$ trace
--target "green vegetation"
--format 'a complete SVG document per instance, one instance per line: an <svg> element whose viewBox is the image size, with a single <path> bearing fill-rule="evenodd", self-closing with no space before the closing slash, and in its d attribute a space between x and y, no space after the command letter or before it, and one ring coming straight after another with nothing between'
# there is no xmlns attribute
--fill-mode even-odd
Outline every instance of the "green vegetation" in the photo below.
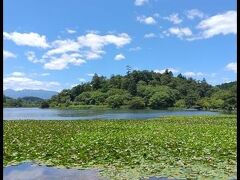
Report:
<svg viewBox="0 0 240 180"><path fill-rule="evenodd" d="M202 81L198 81L191 78L186 78L180 74L176 77L173 76L172 72L167 70L163 73L156 73L152 71L132 71L128 70L127 75L123 76L119 75L112 75L108 80L106 77L95 74L90 82L80 84L70 89L65 89L57 95L52 97L48 102L51 107L62 107L107 106L111 108L119 108L123 106L133 109L149 108L156 109L163 109L172 107L181 108L193 108L195 107L199 109L213 110L236 111L236 104L237 100L236 95L236 82L227 83L216 86L211 86L203 79Z"/></svg>
<svg viewBox="0 0 240 180"><path fill-rule="evenodd" d="M40 106L43 101L43 99L37 97L33 97L31 96L15 99L5 96L3 96L3 106L6 107L40 107Z"/></svg>
<svg viewBox="0 0 240 180"><path fill-rule="evenodd" d="M49 165L82 168L91 168L96 167L103 170L102 175L110 177L112 179L137 179L148 176L158 176L195 179L231 179L231 177L236 177L236 156L237 146L236 135L237 131L235 115L219 115L217 116L186 116L166 117L158 119L146 120L116 120L52 121L4 121L4 135L3 139L4 147L3 158L4 166L27 160L32 160Z"/></svg>
<svg viewBox="0 0 240 180"><path fill-rule="evenodd" d="M47 101L42 101L40 107L41 108L49 108L49 105Z"/></svg>

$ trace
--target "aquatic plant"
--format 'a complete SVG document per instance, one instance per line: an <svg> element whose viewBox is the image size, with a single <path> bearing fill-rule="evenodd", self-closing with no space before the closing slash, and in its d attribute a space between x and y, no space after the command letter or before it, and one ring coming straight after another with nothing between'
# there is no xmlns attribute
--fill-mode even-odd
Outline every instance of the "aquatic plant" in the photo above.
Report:
<svg viewBox="0 0 240 180"><path fill-rule="evenodd" d="M31 120L17 121L4 121L4 166L28 160L34 160L48 165L81 168L98 168L103 170L101 175L116 179L139 179L139 178L153 175L158 176L182 178L216 179L227 179L236 176L236 115L218 115L216 116L176 116L145 120L100 120L58 121L51 120L45 121L35 121Z"/></svg>

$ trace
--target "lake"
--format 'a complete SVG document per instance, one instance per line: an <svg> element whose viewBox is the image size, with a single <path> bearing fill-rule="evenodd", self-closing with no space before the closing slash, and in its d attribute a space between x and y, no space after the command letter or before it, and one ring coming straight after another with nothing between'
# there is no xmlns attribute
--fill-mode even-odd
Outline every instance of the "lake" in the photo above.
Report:
<svg viewBox="0 0 240 180"><path fill-rule="evenodd" d="M82 109L50 109L30 108L3 108L3 120L24 120L28 119L35 120L75 120L98 119L142 119L155 118L164 116L181 115L213 115L220 114L217 112L204 111L194 110L182 110L178 111L174 110L104 110Z"/></svg>
<svg viewBox="0 0 240 180"><path fill-rule="evenodd" d="M74 180L109 180L108 178L102 177L101 177L99 173L100 173L98 169L70 169L51 167L36 164L29 162L25 162L27 163L22 163L17 165L5 167L3 170L3 179L6 180L59 180L65 180L69 179ZM170 179L166 177L159 177L151 176L153 177L143 178L139 179L142 180L178 180L176 179Z"/></svg>

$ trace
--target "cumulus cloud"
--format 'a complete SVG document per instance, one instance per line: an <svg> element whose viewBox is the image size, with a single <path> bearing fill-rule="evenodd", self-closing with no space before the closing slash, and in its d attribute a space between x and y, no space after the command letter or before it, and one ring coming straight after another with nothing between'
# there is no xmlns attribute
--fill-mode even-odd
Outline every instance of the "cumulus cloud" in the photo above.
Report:
<svg viewBox="0 0 240 180"><path fill-rule="evenodd" d="M51 43L53 44L51 44L53 48L51 50L47 51L46 55L50 56L53 55L58 54L62 54L68 52L76 52L78 51L80 47L79 43L76 42L72 40L66 39L68 40L57 40L53 42Z"/></svg>
<svg viewBox="0 0 240 180"><path fill-rule="evenodd" d="M148 33L144 35L144 38L153 38L157 36L153 33Z"/></svg>
<svg viewBox="0 0 240 180"><path fill-rule="evenodd" d="M40 59L38 59L33 51L29 51L25 54L28 60L34 63L42 63L45 69L56 70L61 70L69 67L70 64L78 66L86 62L85 60L97 59L102 58L102 55L105 54L104 47L108 45L113 45L117 48L120 48L127 44L131 43L131 38L128 34L124 33L118 34L112 34L100 35L92 32L85 35L80 36L75 40L70 39L60 40L56 40L52 42L49 50L44 53Z"/></svg>
<svg viewBox="0 0 240 180"><path fill-rule="evenodd" d="M153 71L157 73L161 73L161 74L165 72L166 70L167 69L169 70L167 71L171 71L173 73L178 73L179 71L177 69L173 68L170 67L170 68L160 69L162 70L157 69Z"/></svg>
<svg viewBox="0 0 240 180"><path fill-rule="evenodd" d="M62 70L69 67L67 66L70 64L72 64L78 66L82 65L82 64L86 63L86 61L82 59L81 59L76 56L78 54L63 54L59 57L52 57L49 62L45 63L44 66L45 69L54 70Z"/></svg>
<svg viewBox="0 0 240 180"><path fill-rule="evenodd" d="M202 30L201 37L202 38L209 38L214 36L217 35L224 34L222 35L232 34L236 34L237 32L237 12L235 11L227 11L227 12L220 14L215 15L201 21L197 26L198 29Z"/></svg>
<svg viewBox="0 0 240 180"><path fill-rule="evenodd" d="M126 58L125 57L123 54L117 54L114 59L118 61L120 61Z"/></svg>
<svg viewBox="0 0 240 180"><path fill-rule="evenodd" d="M227 69L225 70L233 71L235 74L237 71L237 63L236 62L232 62L228 64L227 64L225 68Z"/></svg>
<svg viewBox="0 0 240 180"><path fill-rule="evenodd" d="M196 72L198 73L193 72L189 72L191 71L183 73L184 76L189 77L197 77L205 75L201 72Z"/></svg>
<svg viewBox="0 0 240 180"><path fill-rule="evenodd" d="M13 41L19 45L26 45L34 47L50 48L46 52L42 54L41 58L37 59L35 52L31 51L26 52L25 54L28 60L34 63L42 63L45 69L56 70L61 70L69 67L70 64L78 66L86 62L85 60L97 59L102 58L102 55L105 54L104 47L108 45L113 45L117 48L120 48L131 42L131 38L127 33L99 35L94 32L91 32L81 36L74 40L70 39L56 40L49 44L47 42L45 36L41 36L36 33L16 33L18 32L8 33L4 32L4 38L9 39ZM4 56L9 58L14 56L6 51L4 51Z"/></svg>
<svg viewBox="0 0 240 180"><path fill-rule="evenodd" d="M90 50L85 51L84 55L86 59L98 59L102 57L102 54L106 53L103 50L104 46L111 45L111 44L116 46L118 48L122 47L125 45L130 43L131 41L131 39L129 35L125 33L123 33L116 35L112 34L102 35L91 33L86 34L86 35L78 37L78 41L80 48L89 48Z"/></svg>
<svg viewBox="0 0 240 180"><path fill-rule="evenodd" d="M4 89L12 89L16 90L29 89L35 89L52 90L59 90L57 89L61 86L60 85L58 82L52 81L42 81L36 80L26 76L26 74L22 72L14 72L8 76L4 77L3 81Z"/></svg>
<svg viewBox="0 0 240 180"><path fill-rule="evenodd" d="M138 16L137 18L137 22L138 21L141 23L149 25L152 25L157 23L155 19L154 18L150 16L148 17L142 16Z"/></svg>
<svg viewBox="0 0 240 180"><path fill-rule="evenodd" d="M99 59L103 56L101 55L106 53L105 52L101 50L96 50L94 51L86 51L85 50L84 55L87 60Z"/></svg>
<svg viewBox="0 0 240 180"><path fill-rule="evenodd" d="M173 23L174 24L179 24L183 21L182 20L177 13L174 13L170 15L167 17L162 18L165 19Z"/></svg>
<svg viewBox="0 0 240 180"><path fill-rule="evenodd" d="M3 33L4 39L10 40L14 42L16 45L25 46L37 47L42 48L46 48L50 47L48 43L47 44L46 36L42 35L40 35L37 33L32 32L28 33L10 32L12 33L4 32Z"/></svg>
<svg viewBox="0 0 240 180"><path fill-rule="evenodd" d="M192 20L193 19L197 18L195 17L202 18L205 16L203 12L197 9L190 9L192 10L188 10L186 14L187 18Z"/></svg>
<svg viewBox="0 0 240 180"><path fill-rule="evenodd" d="M13 53L9 51L5 50L3 50L3 58L5 59L12 58L16 58L16 55Z"/></svg>
<svg viewBox="0 0 240 180"><path fill-rule="evenodd" d="M83 36L78 37L78 42L81 48L86 47L87 47L94 51L96 50L100 50L105 46L111 44L115 45L117 47L121 47L125 45L130 43L131 41L131 39L129 35L125 33L123 33L116 35L111 34L105 35L100 35L92 33L89 33Z"/></svg>
<svg viewBox="0 0 240 180"><path fill-rule="evenodd" d="M43 59L38 59L35 54L35 52L31 51L29 51L25 53L26 56L29 61L35 63L43 63L46 61Z"/></svg>
<svg viewBox="0 0 240 180"><path fill-rule="evenodd" d="M172 27L168 29L168 32L173 35L175 35L180 38L192 36L192 32L191 29L190 29L187 27L182 28L176 27Z"/></svg>
<svg viewBox="0 0 240 180"><path fill-rule="evenodd" d="M147 1L149 0L135 0L135 3L133 3L137 6L141 6L149 2Z"/></svg>

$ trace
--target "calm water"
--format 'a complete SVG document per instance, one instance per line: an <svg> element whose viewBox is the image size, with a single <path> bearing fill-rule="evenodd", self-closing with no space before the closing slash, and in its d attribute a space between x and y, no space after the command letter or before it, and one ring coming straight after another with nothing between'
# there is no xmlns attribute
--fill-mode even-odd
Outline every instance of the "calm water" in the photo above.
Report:
<svg viewBox="0 0 240 180"><path fill-rule="evenodd" d="M72 120L83 119L81 120L88 119L143 119L160 117L164 116L177 115L211 115L220 114L217 112L204 111L190 110L173 111L165 110L70 110L50 109L28 108L4 108L3 111L3 119L6 120L22 120L26 119L39 120Z"/></svg>
<svg viewBox="0 0 240 180"><path fill-rule="evenodd" d="M100 177L99 172L98 170L94 169L79 170L75 169L59 169L54 167L40 166L35 164L29 163L24 163L14 166L5 167L3 171L3 179L6 180L71 180L108 180Z"/></svg>
<svg viewBox="0 0 240 180"><path fill-rule="evenodd" d="M3 179L6 180L110 180L107 178L101 177L99 173L99 170L95 169L86 169L82 170L72 169L61 169L53 167L41 166L38 165L33 163L23 163L18 165L5 167L3 170ZM140 178L140 180L178 180L176 179L170 179L166 177L159 177L151 176L153 177Z"/></svg>

